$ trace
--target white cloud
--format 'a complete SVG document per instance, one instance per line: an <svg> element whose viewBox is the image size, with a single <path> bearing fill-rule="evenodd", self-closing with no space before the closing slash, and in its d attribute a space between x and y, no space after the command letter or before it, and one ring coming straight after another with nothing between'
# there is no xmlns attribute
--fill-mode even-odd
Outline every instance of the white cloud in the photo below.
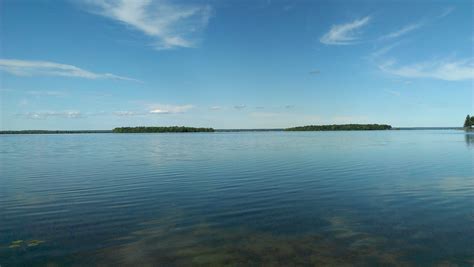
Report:
<svg viewBox="0 0 474 267"><path fill-rule="evenodd" d="M139 81L134 79L126 77L108 73L96 73L71 65L57 63L45 61L33 61L13 59L0 59L0 69L11 74L21 76L45 75L54 76L73 77L89 79L112 79L116 80Z"/></svg>
<svg viewBox="0 0 474 267"><path fill-rule="evenodd" d="M456 60L458 61L448 60L428 61L407 65L397 66L395 60L387 61L382 64L379 64L379 68L383 71L387 73L403 77L414 78L429 78L449 81L474 80L474 59L466 59L464 60Z"/></svg>
<svg viewBox="0 0 474 267"><path fill-rule="evenodd" d="M212 10L209 5L197 4L185 4L180 5L163 0L94 0L85 0L86 3L93 8L91 12L95 13L120 22L150 37L154 40L153 47L158 50L178 48L181 47L195 47L198 40L199 33L206 27L211 16Z"/></svg>
<svg viewBox="0 0 474 267"><path fill-rule="evenodd" d="M25 117L29 119L46 119L51 117L70 118L80 118L84 117L82 113L78 111L59 111L61 112L55 111L50 111L46 112L30 112L23 114L18 114Z"/></svg>
<svg viewBox="0 0 474 267"><path fill-rule="evenodd" d="M163 114L171 114L184 113L195 107L192 105L173 105L151 104L145 104L146 108L145 110L137 111L131 111L123 110L115 111L111 113L110 114L121 117L142 116L149 116Z"/></svg>
<svg viewBox="0 0 474 267"><path fill-rule="evenodd" d="M220 106L213 106L209 108L212 110L216 110L214 111L220 110L223 108Z"/></svg>
<svg viewBox="0 0 474 267"><path fill-rule="evenodd" d="M195 107L192 105L151 105L151 109L149 111L150 114L167 114L184 113Z"/></svg>
<svg viewBox="0 0 474 267"><path fill-rule="evenodd" d="M420 28L422 25L422 23L413 23L415 24L410 24L405 26L398 30L390 33L381 37L380 39L383 40L398 38L399 37L409 33Z"/></svg>
<svg viewBox="0 0 474 267"><path fill-rule="evenodd" d="M337 25L333 25L329 31L320 38L320 42L325 44L332 45L347 45L355 43L359 39L360 29L364 26L368 24L370 20L370 16L366 16L366 17L359 19L353 21L349 23Z"/></svg>

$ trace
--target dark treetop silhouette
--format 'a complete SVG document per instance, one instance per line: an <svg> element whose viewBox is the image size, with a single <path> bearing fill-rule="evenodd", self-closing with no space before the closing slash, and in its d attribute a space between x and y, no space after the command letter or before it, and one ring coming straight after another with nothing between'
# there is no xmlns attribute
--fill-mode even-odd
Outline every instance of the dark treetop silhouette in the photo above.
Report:
<svg viewBox="0 0 474 267"><path fill-rule="evenodd" d="M464 125L463 127L466 128L471 129L474 124L474 117L472 117L469 115L467 115L465 120Z"/></svg>
<svg viewBox="0 0 474 267"><path fill-rule="evenodd" d="M302 126L284 129L287 131L339 131L362 130L389 130L393 128L389 125L381 124L345 124L341 125L314 125Z"/></svg>
<svg viewBox="0 0 474 267"><path fill-rule="evenodd" d="M139 127L124 127L114 128L112 132L115 133L169 133L174 132L172 133L183 132L214 132L214 128L202 128L186 127L182 126L160 127L146 127L143 126Z"/></svg>

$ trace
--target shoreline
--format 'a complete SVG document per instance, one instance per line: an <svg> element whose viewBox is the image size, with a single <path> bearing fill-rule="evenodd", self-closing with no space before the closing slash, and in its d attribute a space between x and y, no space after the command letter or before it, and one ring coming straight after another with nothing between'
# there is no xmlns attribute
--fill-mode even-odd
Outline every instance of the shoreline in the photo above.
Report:
<svg viewBox="0 0 474 267"><path fill-rule="evenodd" d="M113 130L7 130L3 131L0 131L0 135L28 134L85 134L108 133L114 133ZM474 130L467 130L461 127L395 127L389 130L335 130L323 131L326 132L339 132L362 131L397 131L401 130L405 131L410 130L463 130L467 132L473 132ZM273 129L215 129L214 132L324 132L322 131L287 131L283 128L275 128ZM192 132L166 132L169 133L194 133ZM194 132L197 133L204 133L202 132Z"/></svg>

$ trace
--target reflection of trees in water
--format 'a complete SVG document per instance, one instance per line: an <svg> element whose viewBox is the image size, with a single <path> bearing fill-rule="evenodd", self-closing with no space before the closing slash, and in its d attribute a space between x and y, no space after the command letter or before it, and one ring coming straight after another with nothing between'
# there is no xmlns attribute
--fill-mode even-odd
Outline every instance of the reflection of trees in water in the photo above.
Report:
<svg viewBox="0 0 474 267"><path fill-rule="evenodd" d="M470 146L474 146L474 133L468 133L466 134L465 135L465 140L467 145Z"/></svg>

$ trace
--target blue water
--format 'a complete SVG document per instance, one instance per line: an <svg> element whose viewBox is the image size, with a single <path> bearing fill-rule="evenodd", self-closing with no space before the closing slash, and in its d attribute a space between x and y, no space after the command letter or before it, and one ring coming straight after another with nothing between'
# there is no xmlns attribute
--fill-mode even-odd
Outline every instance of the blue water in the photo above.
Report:
<svg viewBox="0 0 474 267"><path fill-rule="evenodd" d="M378 265L430 266L455 264L461 266L473 266L474 259L474 136L455 130L343 132L250 132L228 133L13 135L0 136L0 266L64 265L139 266L210 266L235 265L239 266Z"/></svg>

